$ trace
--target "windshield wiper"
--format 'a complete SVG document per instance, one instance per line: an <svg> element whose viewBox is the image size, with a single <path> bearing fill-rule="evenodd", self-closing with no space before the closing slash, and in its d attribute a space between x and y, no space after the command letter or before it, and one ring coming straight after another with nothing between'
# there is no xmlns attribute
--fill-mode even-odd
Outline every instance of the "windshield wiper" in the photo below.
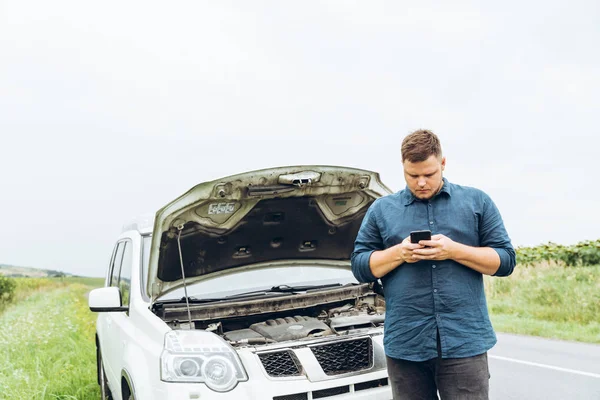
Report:
<svg viewBox="0 0 600 400"><path fill-rule="evenodd" d="M232 300L247 297L256 297L267 296L271 294L282 295L292 295L297 293L331 288L341 287L345 285L338 283L333 284L313 285L292 286L286 285L280 285L274 286L268 289L257 290L216 298L201 298L189 297L188 299L189 303L197 304ZM171 299L159 301L161 303L172 304L185 303L186 299L183 297L179 299Z"/></svg>
<svg viewBox="0 0 600 400"><path fill-rule="evenodd" d="M189 304L198 304L215 302L224 301L229 301L241 298L249 297L250 298L255 297L259 297L273 293L278 293L281 295L292 295L292 293L282 292L273 292L269 290L264 290L260 291L256 291L215 298L204 298L188 297ZM182 297L178 299L170 299L160 300L156 303L169 304L175 304L186 303L186 297Z"/></svg>
<svg viewBox="0 0 600 400"><path fill-rule="evenodd" d="M291 286L285 284L281 285L274 286L269 289L258 290L247 292L237 294L225 297L227 298L264 293L264 294L273 293L288 293L293 294L299 292L303 292L311 290L316 290L329 288L340 287L343 285L339 283L333 283L335 284L313 285Z"/></svg>
<svg viewBox="0 0 600 400"><path fill-rule="evenodd" d="M275 292L296 292L313 290L318 289L322 289L336 287L340 287L344 285L337 283L332 284L312 285L295 286L283 285L274 286L268 291Z"/></svg>

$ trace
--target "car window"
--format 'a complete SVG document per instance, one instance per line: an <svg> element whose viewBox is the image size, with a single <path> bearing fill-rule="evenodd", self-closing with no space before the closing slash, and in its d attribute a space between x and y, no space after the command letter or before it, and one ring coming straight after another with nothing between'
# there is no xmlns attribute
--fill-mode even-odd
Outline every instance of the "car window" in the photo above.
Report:
<svg viewBox="0 0 600 400"><path fill-rule="evenodd" d="M109 286L113 286L118 287L118 280L122 259L123 258L124 242L119 242L116 249L115 256L113 259L111 267L111 276L109 280Z"/></svg>
<svg viewBox="0 0 600 400"><path fill-rule="evenodd" d="M113 267L116 254L118 246L118 243L114 248L111 254L109 261L107 277L105 279L105 286L110 286L111 281L112 279Z"/></svg>
<svg viewBox="0 0 600 400"><path fill-rule="evenodd" d="M132 242L127 241L123 243L125 247L124 248L122 260L118 282L118 287L120 288L122 299L122 305L129 305L130 293L131 281L132 259Z"/></svg>

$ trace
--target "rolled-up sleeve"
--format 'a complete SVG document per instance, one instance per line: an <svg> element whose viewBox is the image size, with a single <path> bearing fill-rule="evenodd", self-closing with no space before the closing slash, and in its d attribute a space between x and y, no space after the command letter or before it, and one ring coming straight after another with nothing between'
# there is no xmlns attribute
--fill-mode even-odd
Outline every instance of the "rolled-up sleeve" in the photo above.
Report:
<svg viewBox="0 0 600 400"><path fill-rule="evenodd" d="M377 250L384 250L383 243L380 232L378 227L376 214L377 202L371 205L363 220L356 239L354 249L351 258L352 271L354 275L359 282L373 282L377 279L370 270L370 258L372 253Z"/></svg>
<svg viewBox="0 0 600 400"><path fill-rule="evenodd" d="M500 265L494 276L507 276L511 275L516 264L516 253L512 245L499 211L494 203L489 196L484 195L483 213L480 223L480 246L485 247L489 247L495 250L498 254L500 258Z"/></svg>

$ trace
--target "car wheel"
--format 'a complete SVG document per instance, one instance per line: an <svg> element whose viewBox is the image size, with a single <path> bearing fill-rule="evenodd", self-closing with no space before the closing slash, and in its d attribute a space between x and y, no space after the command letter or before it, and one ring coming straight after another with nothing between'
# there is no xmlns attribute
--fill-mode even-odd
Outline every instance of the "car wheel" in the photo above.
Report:
<svg viewBox="0 0 600 400"><path fill-rule="evenodd" d="M97 359L99 383L101 392L101 400L113 400L112 395L108 386L103 366L101 354L98 349Z"/></svg>

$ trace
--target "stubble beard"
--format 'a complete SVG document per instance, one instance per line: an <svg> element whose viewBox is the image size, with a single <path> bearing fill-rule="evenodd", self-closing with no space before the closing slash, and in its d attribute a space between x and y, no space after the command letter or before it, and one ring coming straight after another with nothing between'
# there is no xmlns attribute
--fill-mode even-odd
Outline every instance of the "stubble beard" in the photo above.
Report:
<svg viewBox="0 0 600 400"><path fill-rule="evenodd" d="M424 200L430 200L436 196L441 190L443 186L444 182L443 181L443 175L442 175L439 186L438 187L430 196L426 197L419 197L417 194L413 193L413 195L419 199Z"/></svg>

